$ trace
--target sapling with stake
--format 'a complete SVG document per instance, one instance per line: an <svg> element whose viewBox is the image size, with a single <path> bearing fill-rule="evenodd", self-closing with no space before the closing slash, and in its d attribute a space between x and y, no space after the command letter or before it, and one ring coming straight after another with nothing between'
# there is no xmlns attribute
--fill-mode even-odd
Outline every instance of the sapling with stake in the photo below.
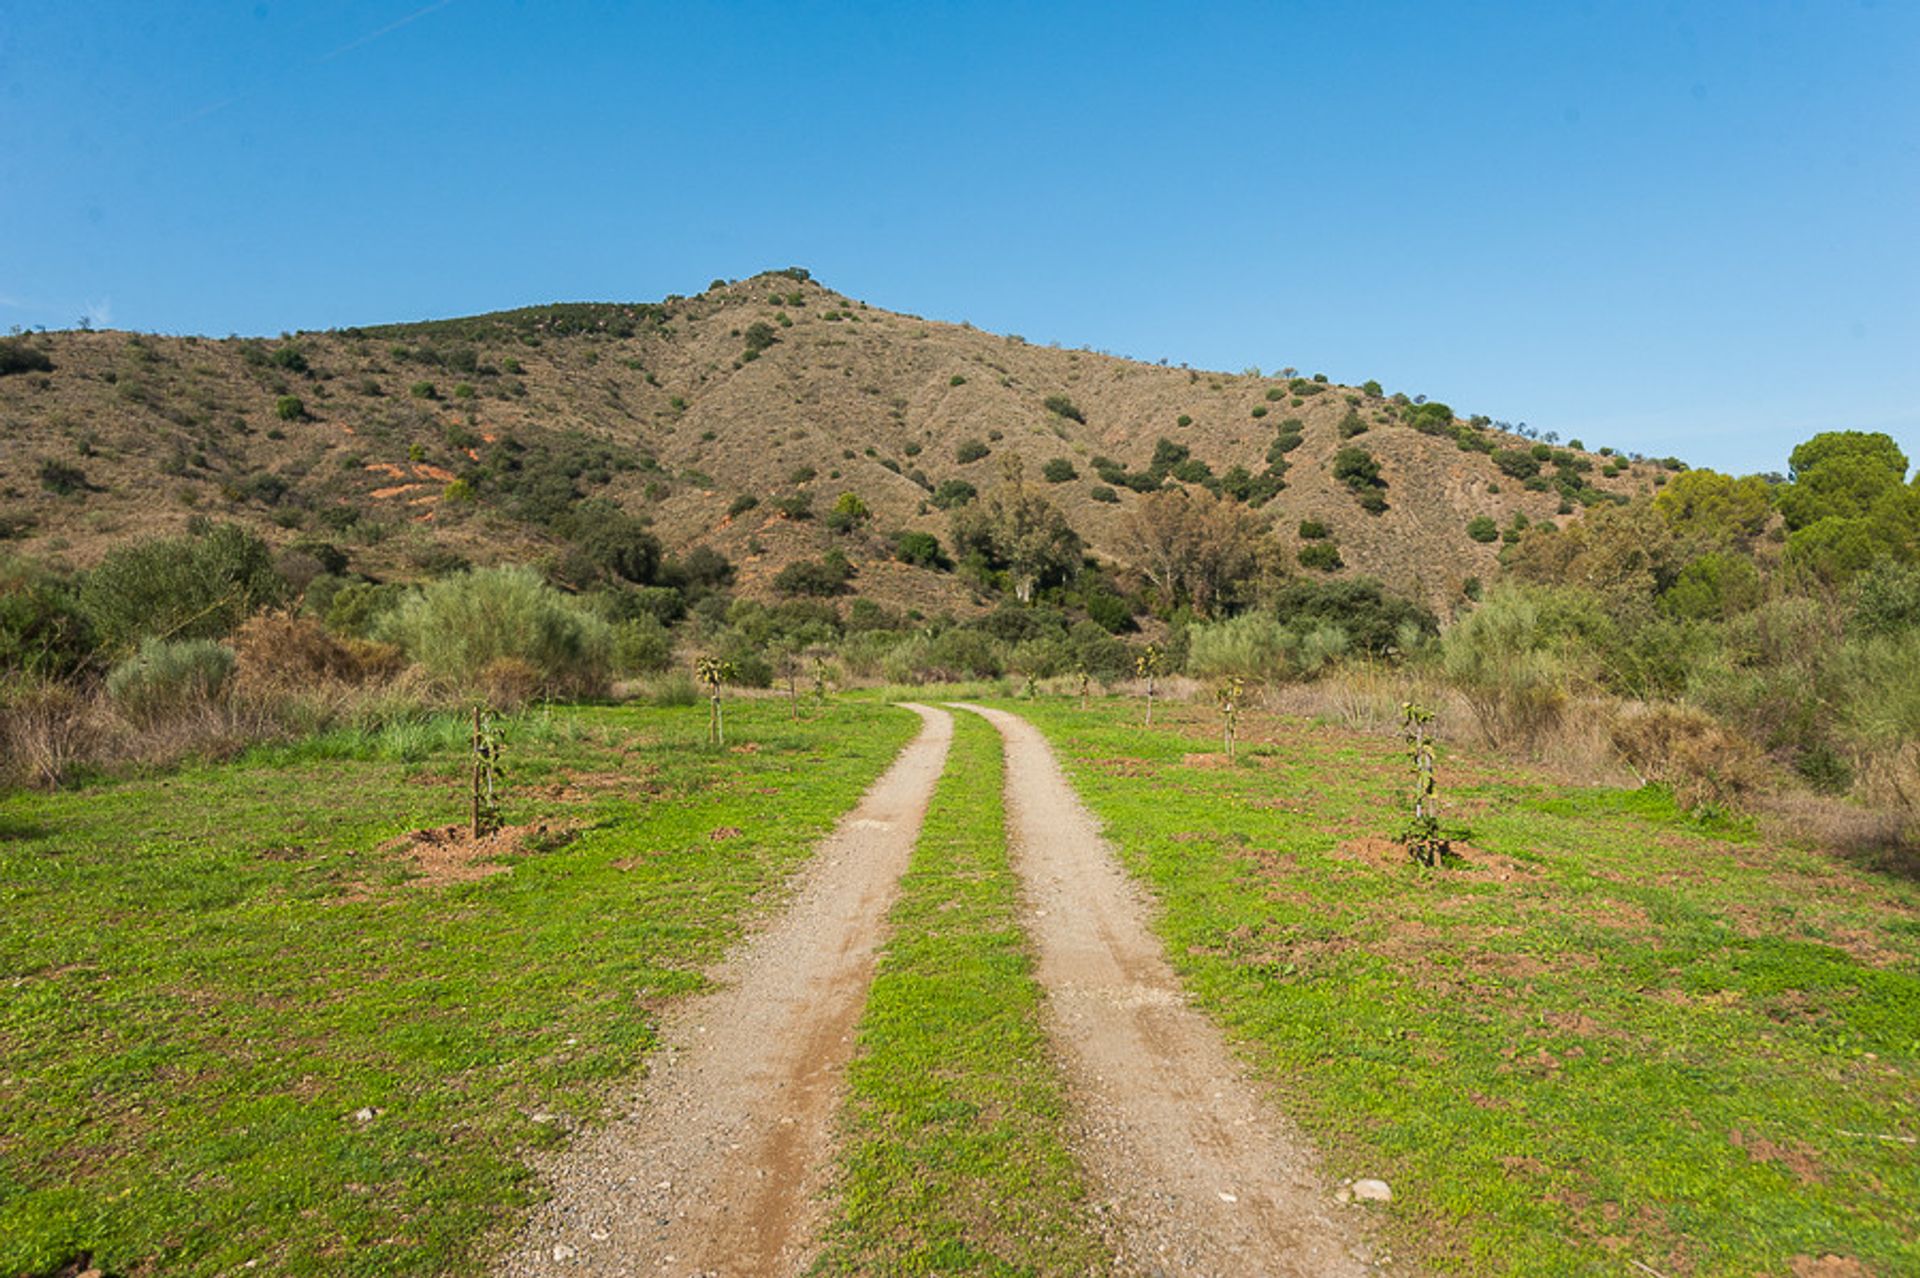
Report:
<svg viewBox="0 0 1920 1278"><path fill-rule="evenodd" d="M1076 666L1076 673L1078 681L1078 692L1080 707L1083 711L1088 708L1090 679L1090 672L1083 662Z"/></svg>
<svg viewBox="0 0 1920 1278"><path fill-rule="evenodd" d="M716 747L724 747L724 728L721 695L722 686L736 674L733 662L704 655L696 663L695 671L697 679L706 689L710 704L709 745Z"/></svg>
<svg viewBox="0 0 1920 1278"><path fill-rule="evenodd" d="M1225 752L1230 763L1234 759L1244 690L1244 681L1237 676L1224 681L1217 690L1216 696L1223 718L1223 737Z"/></svg>
<svg viewBox="0 0 1920 1278"><path fill-rule="evenodd" d="M477 704L473 707L470 743L471 785L470 834L477 840L500 829L503 823L500 789L503 774L501 759L505 744L504 733L492 712Z"/></svg>
<svg viewBox="0 0 1920 1278"><path fill-rule="evenodd" d="M1404 702L1402 708L1403 729L1410 769L1414 776L1415 788L1412 817L1401 838L1413 860L1430 868L1440 866L1450 850L1449 842L1440 833L1434 746L1430 731L1434 712L1411 702Z"/></svg>
<svg viewBox="0 0 1920 1278"><path fill-rule="evenodd" d="M1157 676L1165 670L1165 652L1158 644L1148 643L1136 658L1135 664L1137 675L1146 681L1146 726L1151 726L1155 697Z"/></svg>

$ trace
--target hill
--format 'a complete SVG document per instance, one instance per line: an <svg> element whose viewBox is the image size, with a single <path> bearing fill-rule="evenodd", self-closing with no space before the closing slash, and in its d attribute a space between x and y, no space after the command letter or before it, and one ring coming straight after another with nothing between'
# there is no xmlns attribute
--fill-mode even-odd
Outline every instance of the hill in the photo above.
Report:
<svg viewBox="0 0 1920 1278"><path fill-rule="evenodd" d="M1444 612L1494 569L1502 535L1519 523L1564 519L1662 481L1662 465L1545 444L1410 398L1306 377L1206 372L1053 347L869 307L793 271L765 274L652 304L559 304L451 320L286 335L278 339L162 337L114 331L34 334L7 341L0 364L0 530L26 552L82 568L120 542L176 532L197 514L252 525L278 546L345 554L354 571L405 580L466 563L545 559L565 579L569 547L584 537L578 503L598 497L645 522L673 555L707 544L736 564L740 592L766 596L781 568L839 546L858 569L854 590L896 608L970 612L979 594L955 574L896 561L887 534L917 530L950 541L950 507L1019 476L1049 496L1100 559L1130 565L1129 521L1147 489L1181 485L1224 490L1269 518L1290 570L1372 575ZM872 518L828 520L833 503L850 491Z"/></svg>

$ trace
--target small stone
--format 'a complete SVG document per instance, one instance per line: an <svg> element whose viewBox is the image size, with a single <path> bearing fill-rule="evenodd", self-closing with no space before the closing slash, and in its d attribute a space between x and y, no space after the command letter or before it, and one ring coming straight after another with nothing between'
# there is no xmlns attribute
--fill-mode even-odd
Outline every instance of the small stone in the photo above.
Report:
<svg viewBox="0 0 1920 1278"><path fill-rule="evenodd" d="M552 1249L552 1258L556 1261L564 1261L572 1259L576 1254L575 1248L565 1244L556 1244Z"/></svg>
<svg viewBox="0 0 1920 1278"><path fill-rule="evenodd" d="M372 1108L368 1107L364 1107L356 1110L353 1116L358 1122L364 1123L372 1121L376 1115L376 1111Z"/></svg>
<svg viewBox="0 0 1920 1278"><path fill-rule="evenodd" d="M1352 1187L1352 1192L1357 1199L1368 1201L1391 1201L1392 1193L1388 1183L1377 1179L1361 1179L1355 1181Z"/></svg>
<svg viewBox="0 0 1920 1278"><path fill-rule="evenodd" d="M555 1116L548 1112L537 1112L530 1116L530 1121L536 1124L547 1124L554 1121Z"/></svg>
<svg viewBox="0 0 1920 1278"><path fill-rule="evenodd" d="M1237 1203L1237 1196L1232 1193L1224 1191L1218 1191L1218 1197L1224 1203Z"/></svg>

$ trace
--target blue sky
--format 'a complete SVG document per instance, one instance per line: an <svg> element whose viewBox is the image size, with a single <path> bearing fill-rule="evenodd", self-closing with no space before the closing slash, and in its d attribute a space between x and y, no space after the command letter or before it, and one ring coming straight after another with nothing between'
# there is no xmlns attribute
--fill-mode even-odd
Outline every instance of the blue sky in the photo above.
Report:
<svg viewBox="0 0 1920 1278"><path fill-rule="evenodd" d="M1821 428L1879 429L1920 450L1920 3L1036 5L614 4L499 0L42 4L0 1L0 327L75 324L226 335L432 317L559 299L651 299L789 263L876 305L1075 346L1230 370L1290 366L1403 390L1568 436L1735 470L1781 469L1792 443Z"/></svg>

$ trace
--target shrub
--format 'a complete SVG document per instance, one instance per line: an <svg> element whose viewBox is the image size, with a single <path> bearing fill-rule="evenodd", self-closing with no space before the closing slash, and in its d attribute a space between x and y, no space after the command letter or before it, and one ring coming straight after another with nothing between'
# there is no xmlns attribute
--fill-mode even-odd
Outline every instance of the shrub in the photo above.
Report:
<svg viewBox="0 0 1920 1278"><path fill-rule="evenodd" d="M1266 417L1269 411L1268 407L1264 405L1257 405L1250 410L1250 416L1255 419L1260 419Z"/></svg>
<svg viewBox="0 0 1920 1278"><path fill-rule="evenodd" d="M786 495L776 500L776 508L784 518L791 520L805 520L813 518L812 499L811 493L803 491Z"/></svg>
<svg viewBox="0 0 1920 1278"><path fill-rule="evenodd" d="M93 630L78 602L71 584L25 561L0 556L0 673L58 677L75 674L92 660L94 644Z"/></svg>
<svg viewBox="0 0 1920 1278"><path fill-rule="evenodd" d="M304 404L299 396L289 394L280 396L275 401L274 415L281 421L301 421L307 416Z"/></svg>
<svg viewBox="0 0 1920 1278"><path fill-rule="evenodd" d="M612 668L615 673L626 676L663 671L670 665L672 656L672 638L667 628L651 615L643 613L633 618L616 623L612 631Z"/></svg>
<svg viewBox="0 0 1920 1278"><path fill-rule="evenodd" d="M843 593L853 574L852 567L844 557L831 553L820 561L797 560L788 564L775 575L771 584L775 592L787 596L829 597Z"/></svg>
<svg viewBox="0 0 1920 1278"><path fill-rule="evenodd" d="M15 781L50 789L62 784L76 763L92 754L102 734L91 698L73 681L36 676L0 680L0 783Z"/></svg>
<svg viewBox="0 0 1920 1278"><path fill-rule="evenodd" d="M142 643L136 655L119 664L107 675L106 690L110 703L130 723L143 728L211 706L221 698L236 662L232 650L209 640L147 640Z"/></svg>
<svg viewBox="0 0 1920 1278"><path fill-rule="evenodd" d="M871 510L858 494L848 491L840 494L826 520L828 528L836 532L849 532L867 523L871 518Z"/></svg>
<svg viewBox="0 0 1920 1278"><path fill-rule="evenodd" d="M973 502L978 496L978 489L968 481L954 479L943 481L932 493L930 500L935 507L942 510L950 510Z"/></svg>
<svg viewBox="0 0 1920 1278"><path fill-rule="evenodd" d="M1369 379L1361 385L1362 392L1369 397L1380 398L1383 394L1383 388L1377 380Z"/></svg>
<svg viewBox="0 0 1920 1278"><path fill-rule="evenodd" d="M1061 483L1073 481L1078 478L1078 473L1071 461L1065 458L1053 458L1042 467L1042 477L1049 483Z"/></svg>
<svg viewBox="0 0 1920 1278"><path fill-rule="evenodd" d="M398 654L386 646L336 638L319 620L283 612L262 612L248 619L233 633L232 646L235 690L247 698L260 698L304 691L320 683L357 683L372 676L389 677L399 672Z"/></svg>
<svg viewBox="0 0 1920 1278"><path fill-rule="evenodd" d="M988 456L991 450L986 442L976 438L971 438L961 442L957 447L955 455L958 463L969 464Z"/></svg>
<svg viewBox="0 0 1920 1278"><path fill-rule="evenodd" d="M1449 678L1466 701L1489 745L1537 750L1548 732L1558 725L1567 698L1561 666L1549 647L1539 608L1526 594L1511 588L1496 589L1442 637L1443 666Z"/></svg>
<svg viewBox="0 0 1920 1278"><path fill-rule="evenodd" d="M1189 414L1180 414L1176 420L1176 427L1185 428L1192 425L1193 419Z"/></svg>
<svg viewBox="0 0 1920 1278"><path fill-rule="evenodd" d="M40 460L37 470L38 481L44 490L58 496L69 496L90 488L85 473L80 467L50 458Z"/></svg>
<svg viewBox="0 0 1920 1278"><path fill-rule="evenodd" d="M1298 648L1299 638L1286 630L1273 615L1262 612L1251 612L1217 623L1191 626L1186 667L1189 674L1199 679L1234 678L1263 682L1284 678L1293 670L1292 653Z"/></svg>
<svg viewBox="0 0 1920 1278"><path fill-rule="evenodd" d="M1468 522L1466 529L1468 536L1476 542L1490 543L1499 539L1500 531L1495 520L1487 516L1477 516Z"/></svg>
<svg viewBox="0 0 1920 1278"><path fill-rule="evenodd" d="M946 569L952 566L942 549L939 539L935 535L925 532L911 531L898 534L895 540L895 558L901 562L932 569Z"/></svg>
<svg viewBox="0 0 1920 1278"><path fill-rule="evenodd" d="M957 387L966 384L967 379L964 375L958 374L953 374L949 380L950 387Z"/></svg>
<svg viewBox="0 0 1920 1278"><path fill-rule="evenodd" d="M1325 540L1331 535L1328 525L1321 520L1308 518L1300 521L1298 528L1298 536L1304 540Z"/></svg>
<svg viewBox="0 0 1920 1278"><path fill-rule="evenodd" d="M779 340L776 330L770 325L762 321L756 321L748 326L744 335L744 346L747 353L755 356L769 348Z"/></svg>
<svg viewBox="0 0 1920 1278"><path fill-rule="evenodd" d="M213 526L200 534L123 546L109 553L82 581L79 604L108 650L128 651L144 636L178 639L215 638L226 634L248 613L281 600L286 585L274 571L271 553L263 541L233 524Z"/></svg>
<svg viewBox="0 0 1920 1278"><path fill-rule="evenodd" d="M1538 475L1540 468L1539 461L1529 453L1512 449L1497 449L1491 456L1496 467L1504 473L1513 478L1525 480Z"/></svg>
<svg viewBox="0 0 1920 1278"><path fill-rule="evenodd" d="M382 619L377 633L400 646L431 674L474 689L491 663L508 658L523 661L537 673L542 691L563 695L589 695L604 691L611 660L612 636L609 624L551 586L525 566L475 569L437 581L410 596Z"/></svg>
<svg viewBox="0 0 1920 1278"><path fill-rule="evenodd" d="M1088 496L1090 500L1108 504L1118 503L1119 499L1116 491L1111 487L1104 485L1097 485L1089 491Z"/></svg>
<svg viewBox="0 0 1920 1278"><path fill-rule="evenodd" d="M1338 424L1338 433L1340 438L1349 439L1364 433L1369 429L1368 423L1357 412L1350 409Z"/></svg>
<svg viewBox="0 0 1920 1278"><path fill-rule="evenodd" d="M410 393L413 397L428 400L438 400L438 391L432 382L423 380L413 383L410 387Z"/></svg>
<svg viewBox="0 0 1920 1278"><path fill-rule="evenodd" d="M727 514L729 518L735 518L756 508L760 504L758 498L750 494L740 494L730 503Z"/></svg>
<svg viewBox="0 0 1920 1278"><path fill-rule="evenodd" d="M1303 567L1329 572L1336 571L1345 565L1337 547L1332 542L1320 541L1300 547L1296 554L1299 564Z"/></svg>
<svg viewBox="0 0 1920 1278"><path fill-rule="evenodd" d="M1084 424L1085 418L1081 410L1066 396L1061 393L1047 397L1042 403L1046 410L1059 416Z"/></svg>
<svg viewBox="0 0 1920 1278"><path fill-rule="evenodd" d="M1274 600L1274 610L1288 628L1303 633L1317 625L1338 626L1356 646L1376 657L1398 648L1404 651L1407 646L1402 636L1407 629L1424 637L1438 633L1438 621L1431 612L1410 600L1388 593L1375 578L1359 578L1336 580L1296 580L1281 588Z"/></svg>
<svg viewBox="0 0 1920 1278"><path fill-rule="evenodd" d="M1642 780L1667 785L1680 805L1690 809L1708 805L1730 806L1764 789L1770 780L1765 760L1751 742L1732 733L1705 712L1684 705L1657 703L1619 714L1609 726L1609 741Z"/></svg>
<svg viewBox="0 0 1920 1278"><path fill-rule="evenodd" d="M0 340L0 376L29 372L51 372L55 368L49 356L43 351L18 338Z"/></svg>

